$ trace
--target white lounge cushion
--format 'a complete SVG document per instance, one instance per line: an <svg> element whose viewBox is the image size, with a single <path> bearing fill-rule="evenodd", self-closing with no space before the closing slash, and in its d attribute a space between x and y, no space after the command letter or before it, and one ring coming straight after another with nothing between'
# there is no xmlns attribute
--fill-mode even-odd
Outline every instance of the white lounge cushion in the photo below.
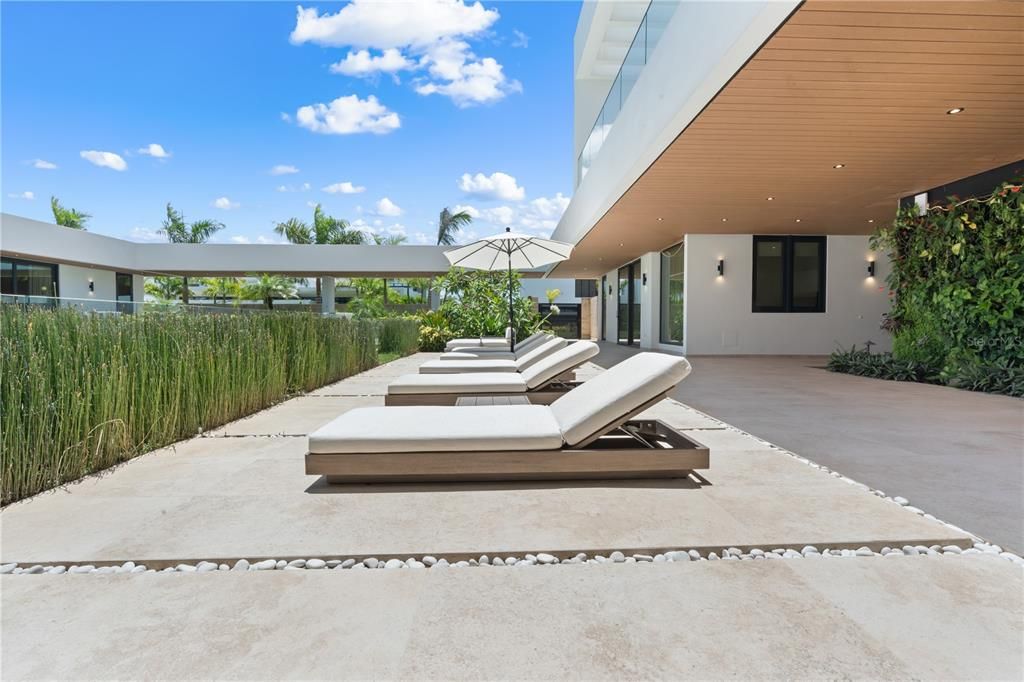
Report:
<svg viewBox="0 0 1024 682"><path fill-rule="evenodd" d="M462 361L450 360L433 360L423 363L418 370L420 374L432 374L493 371L500 372L521 372L530 367L545 357L564 347L567 343L565 339L558 337L552 337L546 341L535 346L533 350L521 356L517 359L493 359L489 356L484 358L468 358ZM451 355L460 355L455 352Z"/></svg>
<svg viewBox="0 0 1024 682"><path fill-rule="evenodd" d="M598 354L599 348L597 344L590 341L578 341L568 345L541 359L521 372L522 377L530 389L538 388L549 382L558 376L577 367Z"/></svg>
<svg viewBox="0 0 1024 682"><path fill-rule="evenodd" d="M509 349L509 344L505 339L496 337L484 337L482 338L473 338L453 339L447 342L446 347L446 351L451 351L460 348L474 348L489 347L507 350Z"/></svg>
<svg viewBox="0 0 1024 682"><path fill-rule="evenodd" d="M686 358L659 353L644 352L633 356L583 383L553 402L551 408L567 444L573 446L602 431L610 424L624 417L681 382L692 370Z"/></svg>
<svg viewBox="0 0 1024 682"><path fill-rule="evenodd" d="M511 450L558 450L562 445L562 435L548 406L525 405L521 406L450 407L425 406L409 407L367 407L350 410L312 433L308 438L309 452L335 454L370 453L492 451Z"/></svg>
<svg viewBox="0 0 1024 682"><path fill-rule="evenodd" d="M518 372L517 360L501 359L468 359L463 361L449 361L433 360L423 363L419 369L419 374L458 374L472 372Z"/></svg>
<svg viewBox="0 0 1024 682"><path fill-rule="evenodd" d="M407 374L392 380L388 387L388 394L467 394L490 393L523 393L528 389L522 374L515 372L471 372L458 374Z"/></svg>
<svg viewBox="0 0 1024 682"><path fill-rule="evenodd" d="M474 357L485 359L516 359L533 350L541 344L554 337L545 333L536 333L520 344L517 344L514 353L506 347L460 347L442 354L440 358L446 360L462 360Z"/></svg>

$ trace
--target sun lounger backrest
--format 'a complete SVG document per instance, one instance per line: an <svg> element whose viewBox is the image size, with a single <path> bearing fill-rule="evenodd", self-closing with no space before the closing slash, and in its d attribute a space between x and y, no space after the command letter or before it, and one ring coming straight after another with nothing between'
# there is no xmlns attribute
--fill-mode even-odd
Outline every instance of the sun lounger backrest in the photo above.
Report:
<svg viewBox="0 0 1024 682"><path fill-rule="evenodd" d="M596 343L589 341L577 341L541 359L528 368L521 372L521 376L526 383L528 389L534 389L544 385L563 373L577 367L590 358L598 354L599 348Z"/></svg>
<svg viewBox="0 0 1024 682"><path fill-rule="evenodd" d="M575 388L553 402L551 409L562 430L565 442L570 446L578 444L601 432L609 426L627 417L683 380L692 370L686 358L666 354L645 352L633 356Z"/></svg>
<svg viewBox="0 0 1024 682"><path fill-rule="evenodd" d="M564 338L556 337L552 337L522 355L519 355L516 361L517 370L521 372L530 367L544 357L566 346L567 342Z"/></svg>

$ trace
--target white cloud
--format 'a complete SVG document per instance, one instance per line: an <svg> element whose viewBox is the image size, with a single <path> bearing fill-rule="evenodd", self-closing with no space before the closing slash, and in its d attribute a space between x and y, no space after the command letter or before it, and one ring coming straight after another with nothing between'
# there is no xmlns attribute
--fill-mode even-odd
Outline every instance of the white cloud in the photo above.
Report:
<svg viewBox="0 0 1024 682"><path fill-rule="evenodd" d="M413 243L423 245L430 244L434 244L436 239L436 235L432 235L422 232L417 232L410 235L410 239Z"/></svg>
<svg viewBox="0 0 1024 682"><path fill-rule="evenodd" d="M466 4L460 0L421 0L401 4L400 11L395 4L376 2L372 0L354 0L334 14L320 14L316 8L305 9L300 5L297 9L296 25L290 37L294 45L308 42L331 47L351 46L380 49L406 47L424 47L442 39L479 34L489 28L500 16L497 10L484 8L480 2Z"/></svg>
<svg viewBox="0 0 1024 682"><path fill-rule="evenodd" d="M247 236L237 235L230 237L230 241L237 244L248 244L252 242Z"/></svg>
<svg viewBox="0 0 1024 682"><path fill-rule="evenodd" d="M513 29L514 39L511 43L511 46L515 48L527 48L529 44L529 37L521 31Z"/></svg>
<svg viewBox="0 0 1024 682"><path fill-rule="evenodd" d="M160 159L165 159L170 157L171 153L165 150L160 144L154 143L150 143L150 144L136 151L140 154L145 155Z"/></svg>
<svg viewBox="0 0 1024 682"><path fill-rule="evenodd" d="M570 198L565 196L561 192L550 198L541 197L528 202L538 216L544 218L552 218L556 219L560 218L570 203Z"/></svg>
<svg viewBox="0 0 1024 682"><path fill-rule="evenodd" d="M399 71L410 69L416 66L415 62L407 58L397 48L387 48L378 56L374 56L369 50L363 49L355 52L349 51L344 59L330 66L330 71L333 73L357 77L370 77L380 73L395 74Z"/></svg>
<svg viewBox="0 0 1024 682"><path fill-rule="evenodd" d="M471 218L476 219L481 218L481 212L476 208L470 205L466 205L456 204L451 210L452 214L463 212L467 213ZM433 220L429 222L433 225Z"/></svg>
<svg viewBox="0 0 1024 682"><path fill-rule="evenodd" d="M272 167L269 172L270 174L275 176L291 174L295 174L299 172L299 170L296 166L280 164Z"/></svg>
<svg viewBox="0 0 1024 682"><path fill-rule="evenodd" d="M511 92L521 91L521 85L504 74L502 65L491 57L477 58L466 41L485 33L500 17L498 10L485 8L479 1L469 4L461 0L421 0L402 4L399 11L394 3L371 0L355 0L334 14L298 7L296 24L290 38L294 44L312 43L329 47L353 47L344 59L331 66L331 72L360 77L389 73L394 76L401 70L425 69L429 75L417 79L416 91L422 95L441 94L449 97L460 107L497 101Z"/></svg>
<svg viewBox="0 0 1024 682"><path fill-rule="evenodd" d="M97 166L110 168L117 171L123 171L127 168L127 164L121 156L115 153L106 151L84 150L79 153L82 158Z"/></svg>
<svg viewBox="0 0 1024 682"><path fill-rule="evenodd" d="M322 191L333 194L355 194L364 192L366 188L363 186L356 186L350 182L346 181L329 185L322 188Z"/></svg>
<svg viewBox="0 0 1024 682"><path fill-rule="evenodd" d="M136 226L130 232L128 236L128 240L143 242L161 242L166 241L166 235L155 229Z"/></svg>
<svg viewBox="0 0 1024 682"><path fill-rule="evenodd" d="M309 199L306 203L307 207L311 208L315 208L318 204L317 202L310 200Z"/></svg>
<svg viewBox="0 0 1024 682"><path fill-rule="evenodd" d="M507 80L501 64L489 56L479 60L464 41L443 41L430 49L424 59L430 74L436 80L425 82L421 81L415 88L420 95L441 94L450 97L459 108L501 100L510 92L521 92L522 88L518 81Z"/></svg>
<svg viewBox="0 0 1024 682"><path fill-rule="evenodd" d="M20 193L9 193L8 196L10 198L30 200L35 200L34 192L30 191L24 191Z"/></svg>
<svg viewBox="0 0 1024 682"><path fill-rule="evenodd" d="M41 159L35 159L30 162L33 167L37 169L44 170L53 170L58 168L57 164Z"/></svg>
<svg viewBox="0 0 1024 682"><path fill-rule="evenodd" d="M299 125L316 133L341 135L363 133L386 134L400 127L400 119L397 113L390 111L372 95L363 100L356 95L341 96L328 104L318 103L301 107L296 111L296 120Z"/></svg>
<svg viewBox="0 0 1024 682"><path fill-rule="evenodd" d="M499 206L486 209L482 212L481 219L486 222L501 226L509 226L514 220L516 210L509 206Z"/></svg>
<svg viewBox="0 0 1024 682"><path fill-rule="evenodd" d="M285 112L281 112L280 115L281 120L287 123L290 123L292 119L290 114L289 114Z"/></svg>
<svg viewBox="0 0 1024 682"><path fill-rule="evenodd" d="M263 235L259 235L256 239L256 243L261 244L284 244L288 243L286 239L280 238L268 237Z"/></svg>
<svg viewBox="0 0 1024 682"><path fill-rule="evenodd" d="M387 197L384 197L375 204L376 212L379 215L392 217L401 215L403 211L399 206L394 203Z"/></svg>
<svg viewBox="0 0 1024 682"><path fill-rule="evenodd" d="M223 196L216 199L212 202L212 206L224 210L230 210L240 208L240 203L232 201L227 196Z"/></svg>
<svg viewBox="0 0 1024 682"><path fill-rule="evenodd" d="M522 200L525 196L525 189L518 185L515 177L499 171L487 176L481 173L473 175L466 173L461 176L458 185L463 192L485 198L512 201Z"/></svg>

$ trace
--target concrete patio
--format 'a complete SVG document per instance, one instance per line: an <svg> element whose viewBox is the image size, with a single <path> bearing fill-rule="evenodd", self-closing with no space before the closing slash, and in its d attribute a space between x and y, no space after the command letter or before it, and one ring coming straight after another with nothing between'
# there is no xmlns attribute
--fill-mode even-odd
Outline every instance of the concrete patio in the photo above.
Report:
<svg viewBox="0 0 1024 682"><path fill-rule="evenodd" d="M923 677L1019 679L1024 667L1024 570L994 555L895 556L813 559L378 571L289 571L71 576L2 575L3 679L98 677L225 678L505 678L539 674L585 678L660 677ZM305 434L350 408L381 404L387 382L430 357L422 354L390 363L54 491L11 505L0 512L0 563L109 565L131 560L155 568L203 560L442 556L455 560L485 554L651 552L668 549L778 548L931 545L971 547L970 534L919 514L682 403L666 399L644 416L657 416L712 448L711 468L696 478L672 481L372 486L330 486L304 472ZM603 370L592 364L581 370L581 379ZM193 627L220 620L225 627Z"/></svg>
<svg viewBox="0 0 1024 682"><path fill-rule="evenodd" d="M689 356L694 372L671 395L678 400L891 495L899 495L943 519L1017 551L1024 550L1024 401L1015 398L960 390L941 386L888 381L827 372L824 356ZM596 362L606 368L639 351L604 342Z"/></svg>

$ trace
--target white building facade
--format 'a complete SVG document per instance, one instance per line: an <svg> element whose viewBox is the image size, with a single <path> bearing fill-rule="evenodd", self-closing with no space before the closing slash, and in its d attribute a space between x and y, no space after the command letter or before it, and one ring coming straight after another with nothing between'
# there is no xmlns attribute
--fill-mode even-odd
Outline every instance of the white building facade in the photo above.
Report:
<svg viewBox="0 0 1024 682"><path fill-rule="evenodd" d="M576 191L552 238L576 244L573 259L554 268L550 276L598 279L599 336L606 341L691 354L821 354L870 342L876 350L888 350L891 341L880 325L889 305L887 257L870 249L870 233L893 217L901 199L917 196L925 206L929 190L1024 158L1009 112L1024 120L1019 96L998 104L986 95L973 100L948 81L989 81L1001 67L999 59L958 59L954 44L937 65L922 57L900 36L942 43L964 18L950 11L924 18L896 2L717 1L584 2L575 37L574 159ZM936 152L936 135L948 143L977 145L972 158ZM998 39L999 20L984 7L971 24Z"/></svg>

